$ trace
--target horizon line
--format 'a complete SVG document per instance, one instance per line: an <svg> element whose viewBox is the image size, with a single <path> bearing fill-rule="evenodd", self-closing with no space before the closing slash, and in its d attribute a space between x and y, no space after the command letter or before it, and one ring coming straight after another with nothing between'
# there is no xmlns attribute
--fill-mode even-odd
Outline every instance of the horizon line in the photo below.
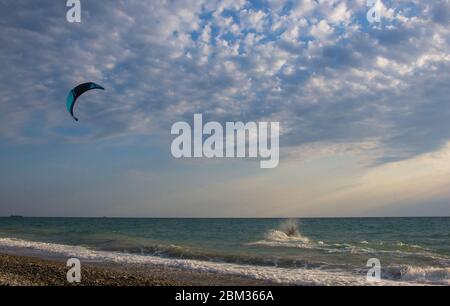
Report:
<svg viewBox="0 0 450 306"><path fill-rule="evenodd" d="M106 216L92 216L88 217L74 216L35 216L13 215L5 216L0 214L0 218L46 218L63 219L61 218L70 219L365 219L388 218L450 218L450 215L436 216L336 216L334 217L330 216L322 217L318 216L308 217L128 217L122 217L114 216L110 217Z"/></svg>

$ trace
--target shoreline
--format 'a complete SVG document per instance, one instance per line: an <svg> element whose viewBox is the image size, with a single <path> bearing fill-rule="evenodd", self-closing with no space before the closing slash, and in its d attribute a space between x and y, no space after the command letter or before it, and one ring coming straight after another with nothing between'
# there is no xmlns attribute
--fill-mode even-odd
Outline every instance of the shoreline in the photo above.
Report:
<svg viewBox="0 0 450 306"><path fill-rule="evenodd" d="M69 269L64 261L55 259L44 259L39 257L35 257L9 254L2 251L0 254L0 286L121 286L268 286L279 285L271 282L238 276L217 274L208 272L192 271L154 265L148 265L144 266L135 264L101 263L91 262L82 263L81 272L82 278L80 284L72 284L67 282L66 278L66 274Z"/></svg>
<svg viewBox="0 0 450 306"><path fill-rule="evenodd" d="M442 268L405 266L405 270L395 269L377 282L368 281L364 272L357 273L345 270L333 270L303 267L295 268L287 268L275 266L266 266L196 259L171 258L152 255L109 251L93 249L82 246L40 242L10 238L0 238L0 285L37 286L49 285L54 286L74 285L67 282L66 277L67 271L71 268L66 266L66 261L70 258L78 258L81 262L81 269L82 285L91 286L331 286L373 286L448 285L448 268ZM406 278L402 276L405 271Z"/></svg>

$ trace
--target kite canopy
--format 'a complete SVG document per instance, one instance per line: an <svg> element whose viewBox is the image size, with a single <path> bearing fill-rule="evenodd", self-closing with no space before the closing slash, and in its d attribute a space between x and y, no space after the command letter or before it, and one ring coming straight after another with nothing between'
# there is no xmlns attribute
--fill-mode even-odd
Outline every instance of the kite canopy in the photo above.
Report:
<svg viewBox="0 0 450 306"><path fill-rule="evenodd" d="M77 100L81 95L87 91L94 89L99 89L103 90L105 89L101 86L92 82L87 82L89 83L84 83L77 86L70 91L67 97L67 103L66 101L67 109L68 111L73 118L77 121L79 120L74 116L74 107Z"/></svg>

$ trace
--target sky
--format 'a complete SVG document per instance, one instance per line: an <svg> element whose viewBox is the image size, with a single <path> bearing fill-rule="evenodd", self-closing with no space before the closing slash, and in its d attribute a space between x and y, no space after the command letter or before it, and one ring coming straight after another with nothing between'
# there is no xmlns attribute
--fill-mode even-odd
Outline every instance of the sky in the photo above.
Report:
<svg viewBox="0 0 450 306"><path fill-rule="evenodd" d="M427 1L407 0L376 2L381 22L370 23L366 17L370 8L365 1L285 0L199 0L109 1L81 0L81 23L69 23L66 19L66 0L0 0L0 215L108 217L326 217L381 216L450 216L450 4L448 0ZM280 122L280 163L275 169L262 169L254 159L174 159L171 154L171 126L178 121L192 122L195 113L202 113L205 121ZM65 100L70 88L89 80L102 85L107 90L87 92L79 101L76 111L79 122L75 122L66 111Z"/></svg>

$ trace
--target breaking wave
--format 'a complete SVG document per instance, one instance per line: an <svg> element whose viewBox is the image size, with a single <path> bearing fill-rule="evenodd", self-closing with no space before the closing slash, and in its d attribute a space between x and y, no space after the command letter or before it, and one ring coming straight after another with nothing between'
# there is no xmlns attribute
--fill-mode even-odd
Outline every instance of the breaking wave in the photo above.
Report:
<svg viewBox="0 0 450 306"><path fill-rule="evenodd" d="M247 245L261 245L279 247L289 247L304 248L308 248L313 246L309 238L301 234L299 229L298 224L295 220L288 220L282 223L281 223L278 229L272 229L265 233L264 238L266 239L250 243L247 243Z"/></svg>
<svg viewBox="0 0 450 306"><path fill-rule="evenodd" d="M427 266L423 267L403 265L404 266L390 267L385 269L384 273L386 278L408 282L416 282L432 284L446 285L450 285L450 267L433 267Z"/></svg>

